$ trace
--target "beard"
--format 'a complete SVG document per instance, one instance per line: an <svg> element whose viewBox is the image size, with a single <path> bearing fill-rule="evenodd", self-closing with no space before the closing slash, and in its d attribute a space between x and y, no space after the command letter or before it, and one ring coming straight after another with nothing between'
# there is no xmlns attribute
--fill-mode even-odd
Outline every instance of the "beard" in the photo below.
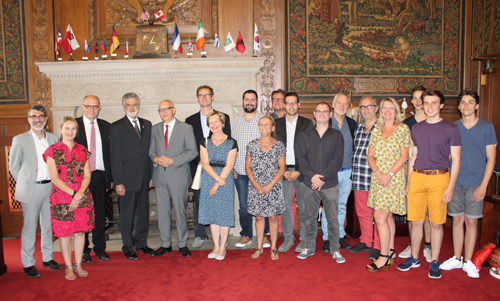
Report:
<svg viewBox="0 0 500 301"><path fill-rule="evenodd" d="M46 122L41 123L37 122L35 123L33 123L32 126L35 130L40 131L44 130L45 126L46 126Z"/></svg>
<svg viewBox="0 0 500 301"><path fill-rule="evenodd" d="M247 113L252 113L256 111L257 109L257 107L255 106L251 107L248 106L244 107L244 111Z"/></svg>

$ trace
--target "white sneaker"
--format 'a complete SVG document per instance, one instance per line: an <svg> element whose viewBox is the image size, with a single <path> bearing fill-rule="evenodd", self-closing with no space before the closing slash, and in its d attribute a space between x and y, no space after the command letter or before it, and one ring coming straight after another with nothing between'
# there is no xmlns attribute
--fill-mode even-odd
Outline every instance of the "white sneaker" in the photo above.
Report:
<svg viewBox="0 0 500 301"><path fill-rule="evenodd" d="M425 247L424 246L423 253L423 254L426 259L426 261L430 263L431 261L432 256L431 255L431 248Z"/></svg>
<svg viewBox="0 0 500 301"><path fill-rule="evenodd" d="M490 270L490 275L498 279L500 279L500 269L498 268L492 267Z"/></svg>
<svg viewBox="0 0 500 301"><path fill-rule="evenodd" d="M453 257L445 261L440 265L440 269L443 270L450 270L455 269L462 268L463 264L463 257L459 258L461 259L456 258L456 256L453 256Z"/></svg>
<svg viewBox="0 0 500 301"><path fill-rule="evenodd" d="M346 260L345 259L340 253L339 251L336 251L332 256L334 260L338 263L345 263Z"/></svg>
<svg viewBox="0 0 500 301"><path fill-rule="evenodd" d="M411 245L408 245L407 248L398 255L399 258L409 258L411 255Z"/></svg>
<svg viewBox="0 0 500 301"><path fill-rule="evenodd" d="M471 260L468 260L470 261L466 261L463 265L463 267L462 269L466 272L469 277L474 278L480 278L479 271L475 265L473 264Z"/></svg>

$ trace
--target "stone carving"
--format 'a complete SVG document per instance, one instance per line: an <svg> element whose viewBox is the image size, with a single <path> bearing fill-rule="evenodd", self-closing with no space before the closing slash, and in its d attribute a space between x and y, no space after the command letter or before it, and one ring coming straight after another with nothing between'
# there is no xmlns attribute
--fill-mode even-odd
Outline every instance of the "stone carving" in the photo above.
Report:
<svg viewBox="0 0 500 301"><path fill-rule="evenodd" d="M170 8L168 11L167 18L168 22L175 22L179 25L196 25L201 18L200 5L200 0L177 0Z"/></svg>
<svg viewBox="0 0 500 301"><path fill-rule="evenodd" d="M89 44L94 44L95 42L96 37L95 36L95 7L94 0L87 0L88 2L88 10L89 38Z"/></svg>
<svg viewBox="0 0 500 301"><path fill-rule="evenodd" d="M261 102L262 112L266 114L270 114L272 110L271 93L276 88L275 63L276 65L274 51L276 30L275 29L275 0L261 0L260 23L259 36L261 43L261 51L260 55L267 58L265 61L260 74Z"/></svg>
<svg viewBox="0 0 500 301"><path fill-rule="evenodd" d="M135 7L127 0L106 0L106 26L109 27L116 26L114 27L126 26L133 22L139 15Z"/></svg>

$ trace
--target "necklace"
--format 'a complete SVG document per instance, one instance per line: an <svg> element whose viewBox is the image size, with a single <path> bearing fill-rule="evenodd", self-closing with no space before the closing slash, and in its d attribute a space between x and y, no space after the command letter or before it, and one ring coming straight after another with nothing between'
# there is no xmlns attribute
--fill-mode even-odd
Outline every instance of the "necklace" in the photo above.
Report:
<svg viewBox="0 0 500 301"><path fill-rule="evenodd" d="M261 147L264 148L268 147L273 142L273 138L271 138L270 142L268 144L264 145L261 143L261 139L263 138L259 138L259 139L258 141Z"/></svg>

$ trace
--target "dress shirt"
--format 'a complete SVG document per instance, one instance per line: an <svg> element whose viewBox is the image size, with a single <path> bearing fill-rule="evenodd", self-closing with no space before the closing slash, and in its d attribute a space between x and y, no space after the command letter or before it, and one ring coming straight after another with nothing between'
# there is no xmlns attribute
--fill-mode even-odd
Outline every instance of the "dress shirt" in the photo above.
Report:
<svg viewBox="0 0 500 301"><path fill-rule="evenodd" d="M367 159L367 152L372 131L377 125L377 123L374 124L370 130L366 133L365 123L364 122L358 126L355 131L354 142L353 162L352 167L352 189L360 191L369 191L370 187L371 175L372 171Z"/></svg>
<svg viewBox="0 0 500 301"><path fill-rule="evenodd" d="M210 133L210 129L208 125L207 124L207 116L206 116L200 111L200 117L201 125L203 133L203 137L206 138L208 137ZM212 110L213 112L213 109Z"/></svg>
<svg viewBox="0 0 500 301"><path fill-rule="evenodd" d="M231 122L231 131L232 137L237 141L238 149L239 149L234 167L234 169L237 173L242 175L246 175L245 169L246 149L249 142L258 138L261 137L258 124L259 120L263 115L256 113L254 117L248 123L243 114L238 117Z"/></svg>
<svg viewBox="0 0 500 301"><path fill-rule="evenodd" d="M96 119L95 118L94 122L94 126L96 137L96 165L95 170L105 171L105 168L103 159L103 155L102 142L99 127ZM87 142L88 147L86 148L90 151L91 132L91 128L92 126L90 122L91 122L84 114L82 117L85 129L86 136Z"/></svg>
<svg viewBox="0 0 500 301"><path fill-rule="evenodd" d="M286 165L295 165L295 161L294 144L296 128L297 124L298 116L296 116L296 118L291 122L286 118L285 117L286 129L287 142L286 149Z"/></svg>
<svg viewBox="0 0 500 301"><path fill-rule="evenodd" d="M36 181L50 180L50 177L48 172L48 168L46 163L43 159L43 154L47 149L49 146L46 133L44 130L44 137L41 139L31 130L36 150L37 161L38 165L37 172L37 176Z"/></svg>
<svg viewBox="0 0 500 301"><path fill-rule="evenodd" d="M343 159L342 168L346 168L351 169L352 167L353 143L353 142L348 122L344 115L344 119L342 123L342 128L339 127L339 123L336 118L333 116L331 118L332 122L331 123L333 128L340 131L341 132L344 139L344 155Z"/></svg>
<svg viewBox="0 0 500 301"><path fill-rule="evenodd" d="M131 118L130 116L126 115L128 119L131 123L135 130L135 125L134 121L138 121L136 122L139 129L139 132L142 132L141 126L138 116L136 116L136 119ZM89 139L88 141L90 141Z"/></svg>
<svg viewBox="0 0 500 301"><path fill-rule="evenodd" d="M176 120L175 118L168 124L164 122L163 129L163 136L165 135L166 127L167 124L168 126L168 140L170 143L170 140L173 130Z"/></svg>

